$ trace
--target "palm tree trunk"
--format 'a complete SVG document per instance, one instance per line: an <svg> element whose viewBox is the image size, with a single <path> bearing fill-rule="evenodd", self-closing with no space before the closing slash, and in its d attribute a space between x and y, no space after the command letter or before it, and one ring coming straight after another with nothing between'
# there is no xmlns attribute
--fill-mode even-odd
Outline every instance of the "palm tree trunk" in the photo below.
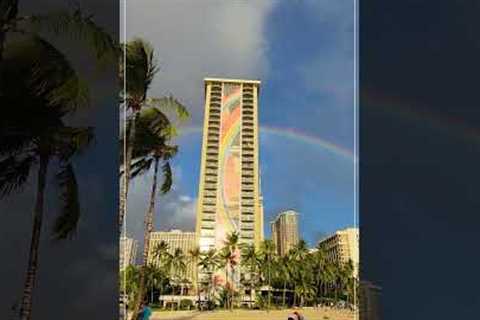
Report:
<svg viewBox="0 0 480 320"><path fill-rule="evenodd" d="M40 164L38 174L37 189L36 202L34 212L32 231L28 264L21 305L20 314L20 320L30 320L31 318L33 293L36 277L38 265L38 259L40 238L42 225L44 201L44 194L46 183L46 179L48 163L49 160L47 156L40 155Z"/></svg>
<svg viewBox="0 0 480 320"><path fill-rule="evenodd" d="M151 291L151 303L153 303L153 297L154 291L153 293L154 287L153 289L153 284L152 282Z"/></svg>
<svg viewBox="0 0 480 320"><path fill-rule="evenodd" d="M154 165L154 173L149 208L146 215L145 220L144 241L143 260L142 265L140 271L140 281L138 294L134 308L131 320L135 320L136 315L140 308L142 301L144 293L145 287L145 271L148 260L150 236L153 228L153 218L155 206L155 201L157 182L158 169L159 163L159 159L157 158Z"/></svg>
<svg viewBox="0 0 480 320"><path fill-rule="evenodd" d="M268 270L268 301L267 312L271 311L270 310L271 300L271 274L270 263L269 261Z"/></svg>
<svg viewBox="0 0 480 320"><path fill-rule="evenodd" d="M226 294L225 299L226 297L225 304L225 310L229 309L228 308L229 295L228 284L228 264L226 264L225 269L225 284Z"/></svg>
<svg viewBox="0 0 480 320"><path fill-rule="evenodd" d="M286 287L287 283L286 280L284 280L283 293L282 304L284 309L286 306Z"/></svg>
<svg viewBox="0 0 480 320"><path fill-rule="evenodd" d="M135 138L136 124L139 113L136 110L134 116L130 124L128 140L126 142L127 148L125 156L123 181L120 185L120 189L119 220L119 234L122 235L122 228L124 221L127 209L127 199L128 195L129 185L131 174L131 163L134 145L135 145Z"/></svg>
<svg viewBox="0 0 480 320"><path fill-rule="evenodd" d="M297 296L296 289L296 285L294 285L293 300L293 305L296 306Z"/></svg>
<svg viewBox="0 0 480 320"><path fill-rule="evenodd" d="M3 56L5 40L5 33L4 31L0 31L0 61L4 60L3 59ZM2 22L0 25L1 30L5 29L4 28L4 24Z"/></svg>
<svg viewBox="0 0 480 320"><path fill-rule="evenodd" d="M198 304L197 308L200 309L200 298L201 300L200 293L200 283L199 278L198 265L198 261L195 261L196 267L196 282L197 290Z"/></svg>

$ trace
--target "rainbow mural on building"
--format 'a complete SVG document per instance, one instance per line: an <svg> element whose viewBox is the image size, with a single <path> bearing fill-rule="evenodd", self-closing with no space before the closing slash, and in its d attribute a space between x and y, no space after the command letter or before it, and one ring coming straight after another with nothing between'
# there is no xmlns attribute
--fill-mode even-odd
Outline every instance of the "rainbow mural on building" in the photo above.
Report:
<svg viewBox="0 0 480 320"><path fill-rule="evenodd" d="M240 213L241 168L241 137L240 133L241 123L241 98L242 96L241 85L224 83L223 86L220 134L219 165L219 190L220 192L218 202L216 238L217 247L223 246L225 238L227 234L235 231L239 231Z"/></svg>

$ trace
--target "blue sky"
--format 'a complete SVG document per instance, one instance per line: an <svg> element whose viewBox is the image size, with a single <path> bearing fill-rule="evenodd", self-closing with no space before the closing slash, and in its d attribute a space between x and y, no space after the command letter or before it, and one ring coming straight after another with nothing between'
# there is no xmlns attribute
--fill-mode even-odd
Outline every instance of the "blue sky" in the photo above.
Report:
<svg viewBox="0 0 480 320"><path fill-rule="evenodd" d="M321 236L354 224L354 161L312 141L322 139L345 149L354 150L354 79L353 75L354 51L354 11L353 0L281 1L237 1L228 3L217 1L202 1L201 5L193 1L163 1L159 3L142 0L127 4L127 37L140 36L150 41L156 50L161 70L153 84L150 94L156 96L172 93L191 110L192 118L185 127L199 127L203 120L203 77L213 76L261 79L261 89L259 119L261 127L273 127L277 130L260 130L260 152L265 214L265 235L269 235L268 221L280 210L291 208L300 212L300 225L302 236L312 244ZM197 196L201 142L201 133L186 133L178 138L180 152L173 162L175 179L174 191L158 200L156 224L157 229L179 228L193 231L195 220L195 204ZM140 239L151 178L147 175L134 181L129 198L129 215L127 225L129 234ZM279 134L279 129L293 130L312 138L307 141L298 137Z"/></svg>

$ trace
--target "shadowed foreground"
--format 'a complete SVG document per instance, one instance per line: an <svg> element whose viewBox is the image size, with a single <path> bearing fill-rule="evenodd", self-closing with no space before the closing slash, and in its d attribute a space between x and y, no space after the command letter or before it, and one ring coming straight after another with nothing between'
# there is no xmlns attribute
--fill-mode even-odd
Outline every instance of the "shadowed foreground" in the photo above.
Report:
<svg viewBox="0 0 480 320"><path fill-rule="evenodd" d="M236 310L232 311L223 311L207 312L175 311L173 312L155 312L151 318L153 320L188 320L192 319L199 320L225 320L223 319L236 320L286 320L288 313L292 310L277 310L268 312L264 311ZM353 320L359 318L352 312L343 311L328 309L307 309L302 311L307 320Z"/></svg>

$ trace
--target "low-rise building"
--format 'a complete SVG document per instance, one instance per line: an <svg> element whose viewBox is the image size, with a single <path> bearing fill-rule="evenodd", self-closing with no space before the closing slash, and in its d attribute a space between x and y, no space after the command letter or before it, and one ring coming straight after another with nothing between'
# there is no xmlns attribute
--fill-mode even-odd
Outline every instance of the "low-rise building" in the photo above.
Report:
<svg viewBox="0 0 480 320"><path fill-rule="evenodd" d="M318 247L322 248L325 252L327 257L331 262L344 264L351 260L354 268L354 276L358 279L359 263L359 228L345 228L347 229L340 230L320 241Z"/></svg>

